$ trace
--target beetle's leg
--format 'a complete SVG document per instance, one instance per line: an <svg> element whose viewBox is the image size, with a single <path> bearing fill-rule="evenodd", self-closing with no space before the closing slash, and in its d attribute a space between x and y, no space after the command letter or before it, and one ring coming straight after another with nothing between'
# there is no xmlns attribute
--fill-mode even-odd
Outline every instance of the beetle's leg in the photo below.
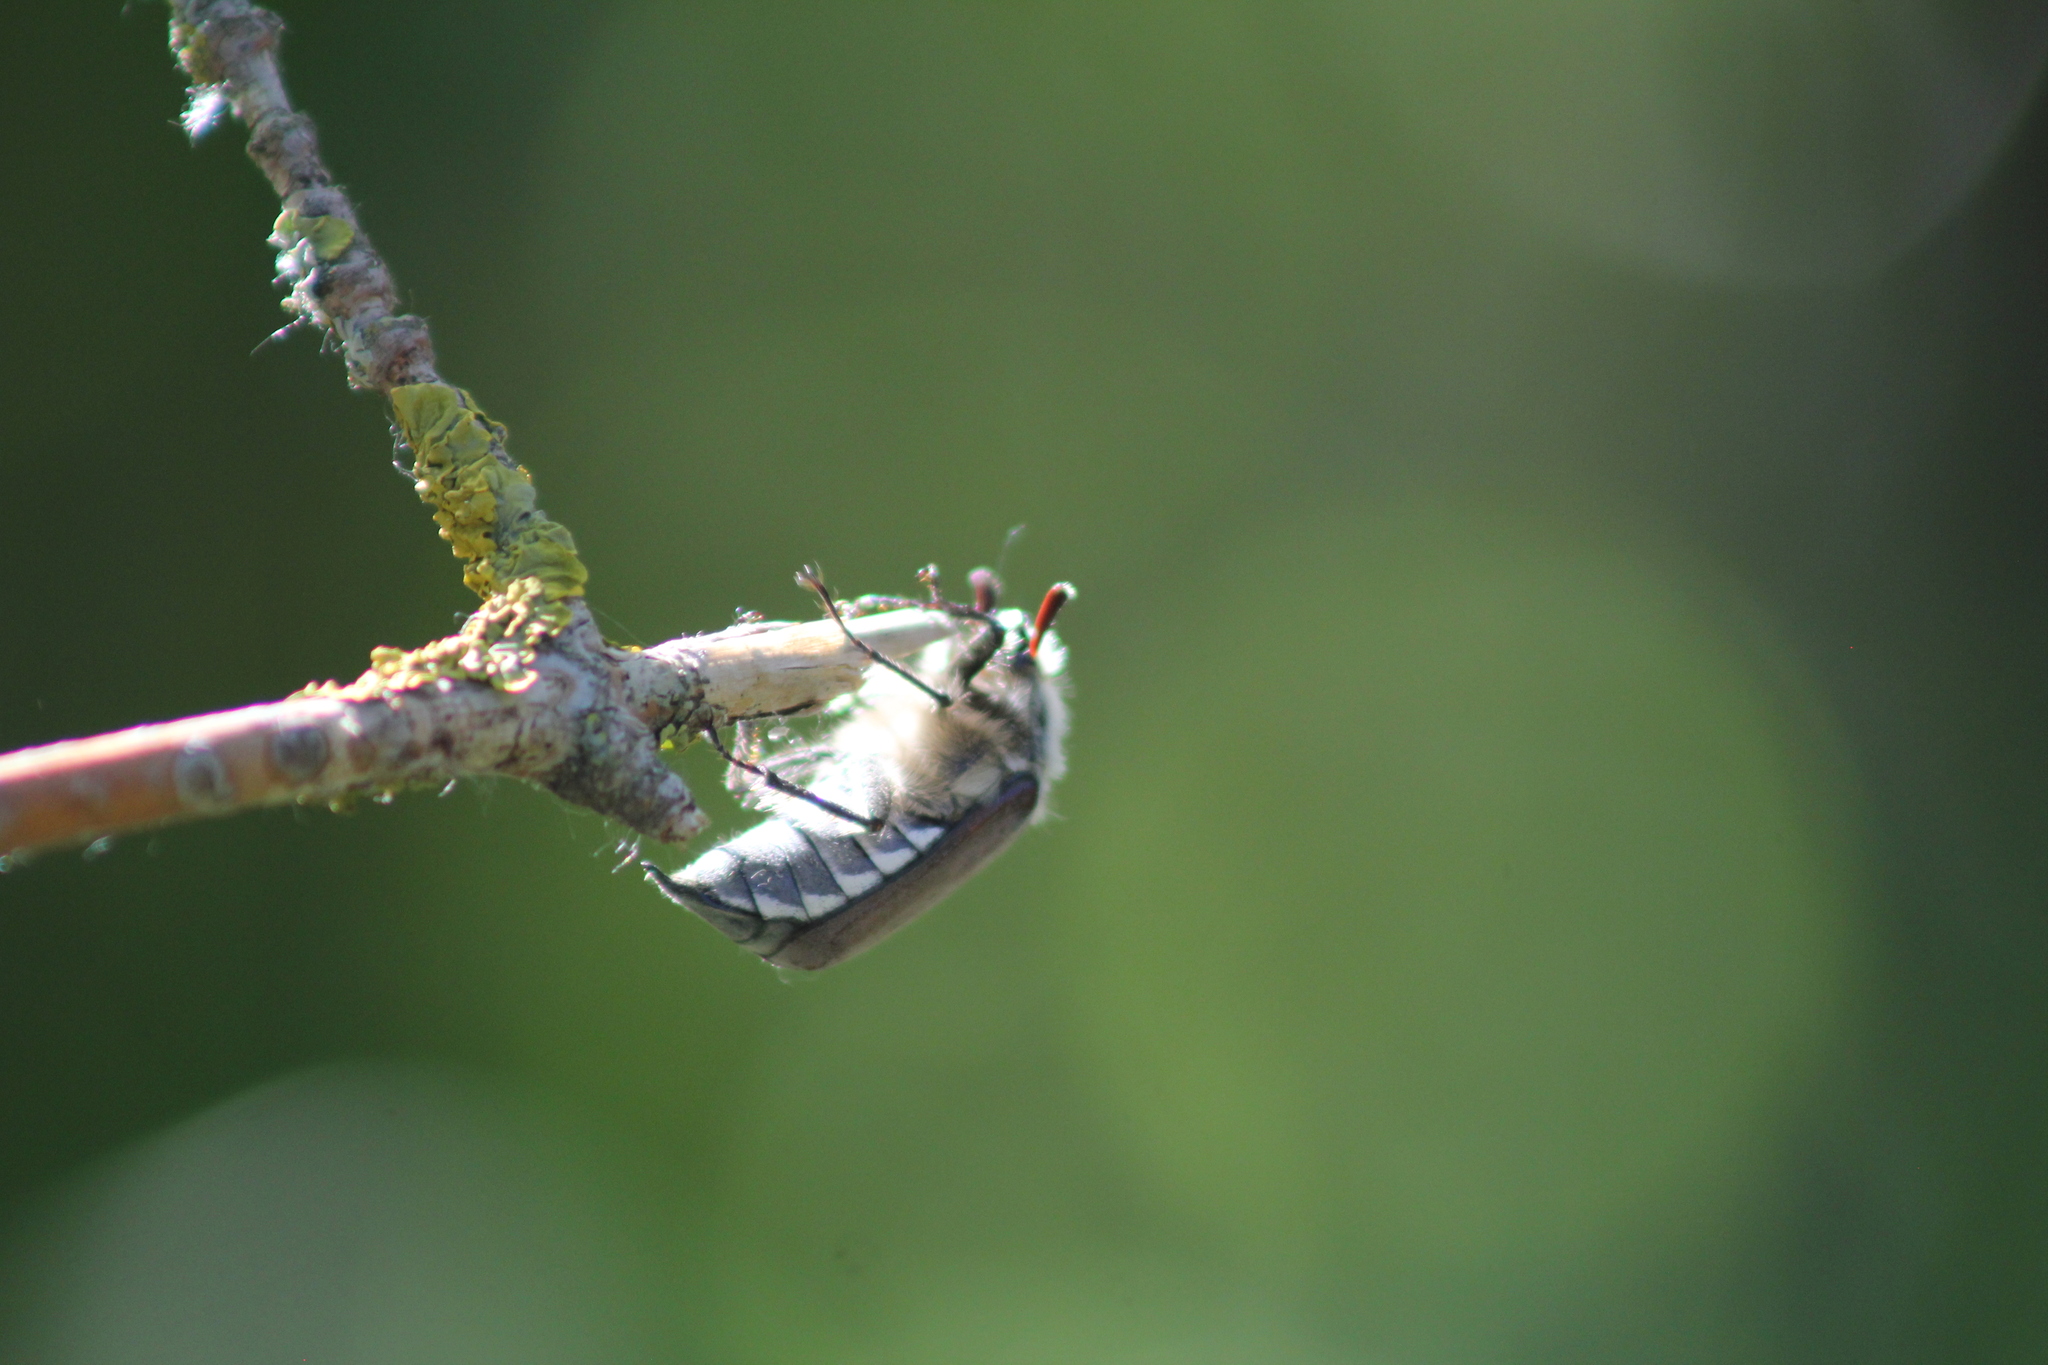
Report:
<svg viewBox="0 0 2048 1365"><path fill-rule="evenodd" d="M759 783L751 767L729 761L726 782L727 789L743 798L750 796ZM745 720L734 723L733 751L751 758L759 758L760 752L754 722Z"/></svg>
<svg viewBox="0 0 2048 1365"><path fill-rule="evenodd" d="M814 593L851 643L874 663L896 674L926 694L941 709L951 706L953 698L928 684L905 668L880 653L853 634L846 624L835 600L815 568L807 567L796 575L797 582Z"/></svg>
<svg viewBox="0 0 2048 1365"><path fill-rule="evenodd" d="M987 614L977 608L947 601L931 601L892 595L871 594L839 602L842 614L857 617L893 610L920 610L941 612L956 619L978 621L983 620Z"/></svg>
<svg viewBox="0 0 2048 1365"><path fill-rule="evenodd" d="M840 602L843 614L857 617L885 611L902 609L927 610L932 608L932 604L926 601L894 595L870 594Z"/></svg>
<svg viewBox="0 0 2048 1365"><path fill-rule="evenodd" d="M966 648L955 667L955 679L957 686L963 694L968 691L973 681L998 652L1006 632L992 620L983 620L979 631Z"/></svg>
<svg viewBox="0 0 2048 1365"><path fill-rule="evenodd" d="M954 667L953 673L957 690L964 692L1000 649L1006 632L991 619L999 593L998 582L990 571L978 568L969 576L975 591L974 606L966 606L941 599L927 601L891 596L865 596L843 606L856 615L885 610L914 609L942 611L958 620L972 622L979 628ZM918 575L929 583L935 582L933 570L929 567Z"/></svg>
<svg viewBox="0 0 2048 1365"><path fill-rule="evenodd" d="M885 823L885 817L865 817L784 779L770 769L737 757L725 747L718 737L715 727L706 727L702 732L711 745L730 766L753 774L770 788L782 794L804 800L833 815L874 833L879 833Z"/></svg>

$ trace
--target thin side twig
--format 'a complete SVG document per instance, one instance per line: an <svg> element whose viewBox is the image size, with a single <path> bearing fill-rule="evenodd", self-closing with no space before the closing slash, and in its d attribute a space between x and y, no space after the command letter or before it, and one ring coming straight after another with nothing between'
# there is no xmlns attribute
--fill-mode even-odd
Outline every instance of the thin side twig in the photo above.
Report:
<svg viewBox="0 0 2048 1365"><path fill-rule="evenodd" d="M276 57L285 24L276 14L243 0L172 0L171 44L176 58L193 83L192 110L185 121L188 132L198 137L223 102L250 131L248 152L282 201L279 235L286 253L300 252L292 309L336 338L353 385L383 393L402 385L439 381L426 321L404 312L395 281L358 220L356 209L322 160L313 120L290 104Z"/></svg>

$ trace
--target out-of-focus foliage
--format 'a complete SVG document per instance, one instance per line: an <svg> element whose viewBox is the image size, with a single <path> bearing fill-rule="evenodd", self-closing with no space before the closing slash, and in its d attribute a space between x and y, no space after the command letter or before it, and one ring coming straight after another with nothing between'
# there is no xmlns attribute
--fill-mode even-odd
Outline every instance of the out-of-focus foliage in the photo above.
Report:
<svg viewBox="0 0 2048 1365"><path fill-rule="evenodd" d="M918 1361L1874 1362L2037 1353L2048 1143L2048 800L2048 389L2048 148L2030 106L2047 25L2019 4L1182 3L493 5L291 5L287 73L459 382L497 416L591 567L591 598L623 640L810 610L788 572L815 559L845 592L904 591L930 559L958 581L1028 523L1004 570L1018 597L1069 577L1076 725L1059 814L915 929L822 978L783 982L611 866L612 831L523 788L412 796L349 819L293 811L174 831L0 878L4 1350L33 1361ZM32 15L0 226L8 425L0 527L25 573L0 661L0 743L9 747L278 695L446 631L469 600L405 483L387 473L385 418L304 338L248 353L277 323L262 239L276 210L228 134L185 152L156 14ZM303 562L360 565L342 584L293 577Z"/></svg>

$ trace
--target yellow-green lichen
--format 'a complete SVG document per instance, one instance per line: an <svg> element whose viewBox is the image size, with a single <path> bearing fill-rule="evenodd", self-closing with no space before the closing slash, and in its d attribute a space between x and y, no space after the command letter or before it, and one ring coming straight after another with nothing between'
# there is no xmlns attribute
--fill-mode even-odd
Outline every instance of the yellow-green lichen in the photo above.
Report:
<svg viewBox="0 0 2048 1365"><path fill-rule="evenodd" d="M415 489L428 505L454 553L465 560L464 583L486 598L508 592L515 584L530 580L539 586L535 611L582 594L587 576L567 529L541 515L528 471L503 457L505 429L484 415L467 392L445 383L427 383L394 387L388 394L403 437L414 453Z"/></svg>
<svg viewBox="0 0 2048 1365"><path fill-rule="evenodd" d="M371 668L353 683L311 683L294 696L364 699L456 681L480 682L507 693L525 690L537 677L533 667L539 645L566 627L572 618L571 600L582 594L587 575L566 529L541 515L530 475L504 457L505 430L482 413L465 391L439 382L395 387L388 393L404 440L413 451L415 486L455 553L465 561L464 583L486 599L457 634L410 651L381 646L371 652Z"/></svg>
<svg viewBox="0 0 2048 1365"><path fill-rule="evenodd" d="M174 17L170 25L170 46L178 62L196 84L212 84L222 80L222 74L209 42L202 27Z"/></svg>
<svg viewBox="0 0 2048 1365"><path fill-rule="evenodd" d="M517 582L507 592L490 597L467 621L461 632L410 651L381 645L371 651L371 667L352 684L326 682L310 684L292 696L362 699L425 687L444 681L484 682L500 691L520 692L537 678L533 665L538 645L561 628L567 608L547 602L540 582L530 578Z"/></svg>
<svg viewBox="0 0 2048 1365"><path fill-rule="evenodd" d="M300 215L288 209L275 220L272 241L284 248L303 242L310 248L315 259L325 262L337 260L355 240L355 228L343 218L330 215Z"/></svg>

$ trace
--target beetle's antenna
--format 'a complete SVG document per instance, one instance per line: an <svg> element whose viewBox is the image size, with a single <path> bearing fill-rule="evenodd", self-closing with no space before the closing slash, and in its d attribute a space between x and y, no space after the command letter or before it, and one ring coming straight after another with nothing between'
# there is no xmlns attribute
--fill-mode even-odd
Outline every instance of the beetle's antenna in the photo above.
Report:
<svg viewBox="0 0 2048 1365"><path fill-rule="evenodd" d="M727 749L718 737L716 727L706 727L702 732L715 751L731 766L753 774L777 792L806 801L829 813L874 833L879 833L885 823L885 817L863 817L842 806L782 778L770 769L739 758Z"/></svg>
<svg viewBox="0 0 2048 1365"><path fill-rule="evenodd" d="M1001 592L1001 582L997 573L986 568L978 568L970 573L969 580L973 590L973 605L975 611L984 615L992 613L997 607Z"/></svg>
<svg viewBox="0 0 2048 1365"><path fill-rule="evenodd" d="M1071 584L1057 582L1047 593L1037 613L1027 652L1034 659L1037 655L1043 638L1061 609L1078 594Z"/></svg>
<svg viewBox="0 0 2048 1365"><path fill-rule="evenodd" d="M849 642L873 662L896 674L924 693L943 709L951 706L953 698L926 683L901 665L881 654L852 633L846 625L838 606L816 568L808 566L796 574L796 581L816 595ZM920 579L930 572L935 605L941 605L935 584L936 568L930 567L920 573Z"/></svg>

